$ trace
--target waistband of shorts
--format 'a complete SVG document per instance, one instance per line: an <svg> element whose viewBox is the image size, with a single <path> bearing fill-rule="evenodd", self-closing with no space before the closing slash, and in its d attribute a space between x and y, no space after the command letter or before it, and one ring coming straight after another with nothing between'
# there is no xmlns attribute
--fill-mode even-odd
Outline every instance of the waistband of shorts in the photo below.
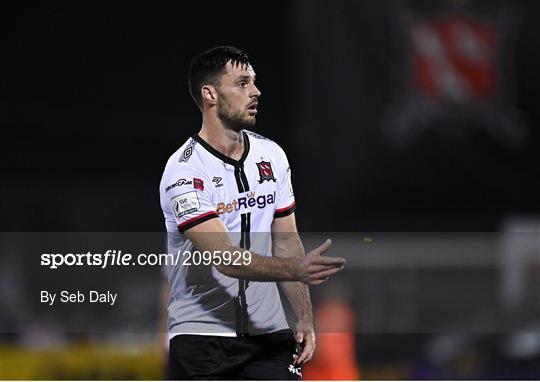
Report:
<svg viewBox="0 0 540 382"><path fill-rule="evenodd" d="M230 337L239 337L235 331L233 331L228 327L223 325L217 324L184 323L176 325L170 329L168 334L169 340L178 335L196 335L207 336ZM284 328L271 329L268 331L262 331L252 334L253 336L271 334L292 333L293 331L288 327L282 327Z"/></svg>

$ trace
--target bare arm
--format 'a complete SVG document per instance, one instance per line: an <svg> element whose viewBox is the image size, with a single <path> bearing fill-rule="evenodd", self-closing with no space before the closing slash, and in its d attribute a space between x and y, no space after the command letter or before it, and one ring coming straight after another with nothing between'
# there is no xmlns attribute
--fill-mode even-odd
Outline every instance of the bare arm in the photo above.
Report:
<svg viewBox="0 0 540 382"><path fill-rule="evenodd" d="M299 259L305 256L305 251L296 229L294 213L286 217L275 219L272 225L272 233L273 255L278 258L294 258ZM309 293L307 286L297 282L282 282L281 285L284 291L291 303L293 309L298 319L311 322L313 321L312 308Z"/></svg>
<svg viewBox="0 0 540 382"><path fill-rule="evenodd" d="M313 318L312 307L308 285L297 282L281 282L281 286L291 305L298 320L296 327L295 339L302 349L300 353L295 359L295 363L300 365L310 360L315 350L315 336L313 324ZM296 223L294 213L285 217L274 219L272 226L273 255L278 258L303 258L305 255L305 251L297 231ZM330 246L330 242L328 241L322 245L326 245L327 250Z"/></svg>
<svg viewBox="0 0 540 382"><path fill-rule="evenodd" d="M244 263L240 265L224 264L216 265L217 270L230 277L239 278L256 281L299 281L303 283L317 285L323 282L331 275L339 271L344 263L344 259L320 256L324 251L324 245L314 250L307 256L300 258L281 258L267 257L251 252L251 260L248 264ZM235 251L245 252L243 248L233 246L226 228L221 219L213 218L189 229L184 233L200 251L208 251L219 256L227 251L231 253Z"/></svg>

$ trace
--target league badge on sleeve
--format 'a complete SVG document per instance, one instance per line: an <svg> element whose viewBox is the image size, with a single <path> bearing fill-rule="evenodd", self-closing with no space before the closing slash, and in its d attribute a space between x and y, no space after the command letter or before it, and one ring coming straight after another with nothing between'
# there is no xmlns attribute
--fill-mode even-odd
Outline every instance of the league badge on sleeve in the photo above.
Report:
<svg viewBox="0 0 540 382"><path fill-rule="evenodd" d="M172 207L176 217L179 218L187 214L195 212L200 208L200 203L196 191L190 191L192 192L185 193L172 198L171 203L172 203Z"/></svg>
<svg viewBox="0 0 540 382"><path fill-rule="evenodd" d="M265 181L272 181L276 182L270 162L260 161L262 162L256 163L256 164L258 168L260 178L258 182L259 184L264 182Z"/></svg>

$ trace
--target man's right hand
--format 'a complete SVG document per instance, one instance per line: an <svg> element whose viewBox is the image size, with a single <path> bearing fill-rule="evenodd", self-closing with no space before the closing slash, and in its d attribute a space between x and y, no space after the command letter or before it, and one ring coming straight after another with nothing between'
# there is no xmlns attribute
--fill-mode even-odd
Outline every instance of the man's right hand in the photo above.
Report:
<svg viewBox="0 0 540 382"><path fill-rule="evenodd" d="M299 260L295 268L295 272L298 280L308 285L319 285L327 281L330 276L342 270L345 263L345 258L339 258L320 256L327 252L331 245L331 240L327 239L324 243L317 248L311 251Z"/></svg>

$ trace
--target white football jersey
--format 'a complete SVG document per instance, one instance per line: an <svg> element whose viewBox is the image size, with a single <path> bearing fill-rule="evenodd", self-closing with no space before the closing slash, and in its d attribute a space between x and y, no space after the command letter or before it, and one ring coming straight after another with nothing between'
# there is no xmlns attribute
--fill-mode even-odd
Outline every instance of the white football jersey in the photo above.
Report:
<svg viewBox="0 0 540 382"><path fill-rule="evenodd" d="M273 219L291 214L295 208L290 169L285 153L276 143L252 132L244 130L245 151L238 162L218 152L196 134L168 159L160 185L160 198L168 235L169 253L176 254L197 250L182 232L214 217L221 219L229 231L233 245L250 250L260 255L271 256L271 226ZM194 257L170 267L168 272L171 293L169 300L169 337L182 333L233 336L268 333L288 328L275 282L257 282L227 277L219 272L214 266L202 264Z"/></svg>

